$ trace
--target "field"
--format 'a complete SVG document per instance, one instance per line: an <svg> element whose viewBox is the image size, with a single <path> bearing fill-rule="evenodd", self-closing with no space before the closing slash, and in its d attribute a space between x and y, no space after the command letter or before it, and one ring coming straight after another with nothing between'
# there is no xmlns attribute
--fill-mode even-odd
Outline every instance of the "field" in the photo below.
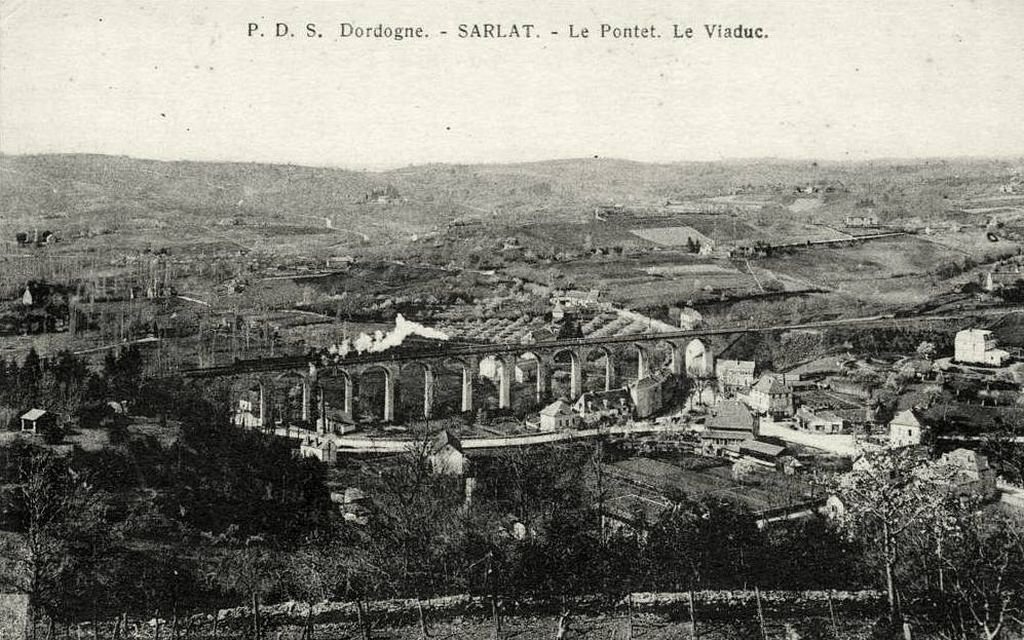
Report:
<svg viewBox="0 0 1024 640"><path fill-rule="evenodd" d="M734 501L755 513L787 506L810 499L810 488L795 480L790 482L775 474L758 476L759 480L747 483L741 483L733 479L730 466L726 463L720 466L692 465L693 457L684 455L679 464L646 458L632 458L609 465L609 473L614 477L664 491L673 491L696 498L718 497ZM760 487L759 481L771 479L769 484Z"/></svg>
<svg viewBox="0 0 1024 640"><path fill-rule="evenodd" d="M776 254L757 262L760 267L798 278L810 284L870 300L876 300L891 304L919 303L939 292L942 281L938 271L964 262L965 256L962 251L914 237L900 237L874 240L851 246L822 246L803 248Z"/></svg>
<svg viewBox="0 0 1024 640"><path fill-rule="evenodd" d="M711 240L691 227L683 226L674 227L660 227L629 230L632 234L660 245L669 246L685 246L695 242L706 246Z"/></svg>

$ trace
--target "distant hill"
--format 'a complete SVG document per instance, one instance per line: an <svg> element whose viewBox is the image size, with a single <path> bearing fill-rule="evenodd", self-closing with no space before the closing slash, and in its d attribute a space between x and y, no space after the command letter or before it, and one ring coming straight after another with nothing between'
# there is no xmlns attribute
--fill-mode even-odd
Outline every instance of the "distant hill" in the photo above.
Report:
<svg viewBox="0 0 1024 640"><path fill-rule="evenodd" d="M31 156L0 156L0 222L56 217L83 225L145 225L146 221L168 224L237 218L241 224L320 224L328 215L340 226L366 227L379 232L417 231L461 217L496 215L512 223L551 219L579 220L588 216L593 204L656 205L670 199L766 190L788 194L795 185L839 182L854 192L898 199L926 196L928 200L976 195L1021 166L1019 162L975 160L899 162L819 163L770 160L660 164L590 158L501 165L424 165L379 172L359 172L340 169L252 163L167 162L103 155L39 155ZM374 194L387 194L383 210Z"/></svg>
<svg viewBox="0 0 1024 640"><path fill-rule="evenodd" d="M38 156L7 156L0 158L0 170L3 182L0 215L22 215L41 212L66 213L125 209L163 211L176 209L233 212L267 212L293 210L301 213L318 214L329 212L338 205L356 202L384 182L369 174L350 171L282 165L151 161L118 156L84 155L42 155Z"/></svg>

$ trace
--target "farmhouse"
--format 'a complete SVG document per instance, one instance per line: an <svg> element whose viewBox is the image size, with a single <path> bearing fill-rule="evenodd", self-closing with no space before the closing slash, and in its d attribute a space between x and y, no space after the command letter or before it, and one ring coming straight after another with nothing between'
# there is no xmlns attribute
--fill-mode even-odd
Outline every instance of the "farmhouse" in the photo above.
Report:
<svg viewBox="0 0 1024 640"><path fill-rule="evenodd" d="M793 415L793 389L786 383L784 375L767 374L763 376L754 384L749 395L749 401L752 408L760 414L775 417L789 417Z"/></svg>
<svg viewBox="0 0 1024 640"><path fill-rule="evenodd" d="M873 214L862 214L860 215L856 215L846 216L844 220L844 225L847 227L877 227L879 224L879 219L877 215Z"/></svg>
<svg viewBox="0 0 1024 640"><path fill-rule="evenodd" d="M674 307L669 307L669 313L670 319L674 320L678 319L678 326L685 330L692 330L698 328L703 322L703 316L696 310L689 306L684 308Z"/></svg>
<svg viewBox="0 0 1024 640"><path fill-rule="evenodd" d="M844 421L841 417L830 411L825 410L821 411L813 411L806 407L800 407L795 414L797 427L804 431L826 434L837 434L842 432L844 425Z"/></svg>
<svg viewBox="0 0 1024 640"><path fill-rule="evenodd" d="M671 392L670 373L665 370L659 370L648 376L629 384L629 390L635 409L636 416L642 418L650 416L662 409L667 401L667 395Z"/></svg>
<svg viewBox="0 0 1024 640"><path fill-rule="evenodd" d="M993 366L1001 366L1006 363L1010 356L1009 352L997 348L997 342L991 331L979 329L966 329L957 333L954 340L954 361L971 364L981 364Z"/></svg>
<svg viewBox="0 0 1024 640"><path fill-rule="evenodd" d="M555 431L569 429L575 426L577 416L573 413L572 408L567 402L560 399L543 408L540 412L540 431Z"/></svg>
<svg viewBox="0 0 1024 640"><path fill-rule="evenodd" d="M757 419L743 403L736 400L727 400L718 406L708 421L706 430L701 434L701 450L704 455L722 455L728 446L738 446L741 442L753 440L757 437L759 431Z"/></svg>
<svg viewBox="0 0 1024 640"><path fill-rule="evenodd" d="M889 424L889 446L893 448L899 448L909 446L915 446L921 443L922 432L925 427L913 409L908 409L898 413Z"/></svg>
<svg viewBox="0 0 1024 640"><path fill-rule="evenodd" d="M989 464L986 457L974 451L963 448L959 448L953 451L944 453L937 462L937 477L960 495L975 496L985 500L994 498L997 494L996 477L996 472Z"/></svg>

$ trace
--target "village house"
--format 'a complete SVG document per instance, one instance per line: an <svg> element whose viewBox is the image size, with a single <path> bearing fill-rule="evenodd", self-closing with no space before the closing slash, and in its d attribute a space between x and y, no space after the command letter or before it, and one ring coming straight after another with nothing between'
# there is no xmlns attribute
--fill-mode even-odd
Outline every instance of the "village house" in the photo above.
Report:
<svg viewBox="0 0 1024 640"><path fill-rule="evenodd" d="M720 391L724 394L735 393L747 393L755 383L755 363L751 361L744 361L724 359L716 362L716 374Z"/></svg>
<svg viewBox="0 0 1024 640"><path fill-rule="evenodd" d="M260 403L260 394L258 390L254 389L250 389L244 391L239 399L234 413L233 422L236 426L248 428L253 428L261 426Z"/></svg>
<svg viewBox="0 0 1024 640"><path fill-rule="evenodd" d="M646 418L660 411L670 399L672 389L671 380L671 374L666 370L658 370L650 375L634 382L627 386L633 403L636 417Z"/></svg>
<svg viewBox="0 0 1024 640"><path fill-rule="evenodd" d="M980 364L992 366L1003 366L1010 357L1009 352L997 348L997 341L990 330L976 329L967 329L957 332L954 341L954 360L961 363L972 364Z"/></svg>
<svg viewBox="0 0 1024 640"><path fill-rule="evenodd" d="M725 454L728 447L737 447L741 442L755 440L759 433L757 417L753 415L746 405L737 400L726 400L716 407L707 422L705 430L700 434L701 444L701 451L703 455L717 456Z"/></svg>
<svg viewBox="0 0 1024 640"><path fill-rule="evenodd" d="M332 438L324 437L311 436L303 439L300 445L300 456L304 458L314 458L329 465L334 465L337 461L337 447Z"/></svg>
<svg viewBox="0 0 1024 640"><path fill-rule="evenodd" d="M692 330L701 326L703 322L703 317L698 311L689 306L682 308L673 306L669 308L668 312L670 319L677 321L679 328L686 330Z"/></svg>
<svg viewBox="0 0 1024 640"><path fill-rule="evenodd" d="M621 388L607 391L589 391L582 394L573 405L573 410L583 422L589 425L603 420L618 421L632 416L634 409L631 396L627 389Z"/></svg>
<svg viewBox="0 0 1024 640"><path fill-rule="evenodd" d="M323 403L321 408L322 418L317 417L317 428L325 432L333 433L337 435L343 435L357 431L361 428L353 421L353 417L342 408Z"/></svg>
<svg viewBox="0 0 1024 640"><path fill-rule="evenodd" d="M435 473L447 475L464 475L469 463L459 439L447 430L442 430L434 439L429 449L429 461Z"/></svg>
<svg viewBox="0 0 1024 640"><path fill-rule="evenodd" d="M560 399L544 407L540 412L539 427L541 431L557 431L569 429L574 427L578 418L568 403Z"/></svg>
<svg viewBox="0 0 1024 640"><path fill-rule="evenodd" d="M847 227L861 228L868 227L875 227L879 226L879 217L875 214L871 213L869 214L852 215L844 217L844 225Z"/></svg>
<svg viewBox="0 0 1024 640"><path fill-rule="evenodd" d="M814 411L807 407L800 407L796 412L795 416L797 427L801 430L814 433L829 434L837 434L842 433L844 426L844 419L832 412L827 410L822 410Z"/></svg>
<svg viewBox="0 0 1024 640"><path fill-rule="evenodd" d="M770 416L774 418L791 417L794 411L793 390L786 382L784 375L766 374L755 383L749 394L749 404L755 411L762 415Z"/></svg>
<svg viewBox="0 0 1024 640"><path fill-rule="evenodd" d="M998 492L996 484L996 472L989 464L986 456L965 448L959 448L953 451L944 453L936 463L936 478L948 486L959 495L978 497L983 500L989 500L994 498Z"/></svg>
<svg viewBox="0 0 1024 640"><path fill-rule="evenodd" d="M20 416L21 431L36 434L43 432L48 428L55 427L57 423L56 415L42 409L34 408Z"/></svg>
<svg viewBox="0 0 1024 640"><path fill-rule="evenodd" d="M576 290L570 290L560 291L557 295L553 297L553 301L557 304L563 305L566 310L585 308L591 309L598 308L609 308L608 305L602 304L601 299L601 293L599 289L591 289L586 291Z"/></svg>
<svg viewBox="0 0 1024 640"><path fill-rule="evenodd" d="M925 427L919 417L913 409L907 409L896 414L889 424L889 447L897 448L920 445L922 438L922 433Z"/></svg>

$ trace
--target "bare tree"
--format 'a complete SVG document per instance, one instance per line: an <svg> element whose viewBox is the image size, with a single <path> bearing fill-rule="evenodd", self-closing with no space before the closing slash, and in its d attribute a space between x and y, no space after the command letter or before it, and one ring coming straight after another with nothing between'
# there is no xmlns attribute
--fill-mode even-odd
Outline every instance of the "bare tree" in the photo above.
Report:
<svg viewBox="0 0 1024 640"><path fill-rule="evenodd" d="M943 558L948 574L948 597L942 610L946 615L946 630L955 637L970 638L977 630L985 640L996 640L1000 638L1018 638L1024 631L1024 524L1019 517L994 516L990 513L974 513L968 520L956 547Z"/></svg>
<svg viewBox="0 0 1024 640"><path fill-rule="evenodd" d="M911 448L884 451L865 457L860 465L839 479L833 488L845 507L841 522L848 532L866 542L865 548L872 549L883 570L890 618L894 623L901 618L897 572L903 560L902 547L915 528L923 526L942 512L946 493L934 490L922 475L926 462Z"/></svg>
<svg viewBox="0 0 1024 640"><path fill-rule="evenodd" d="M84 577L70 574L76 565L74 559L88 552L88 543L102 531L104 503L99 492L92 487L84 476L75 472L65 460L44 451L30 450L23 455L18 469L13 502L14 519L19 536L0 538L0 584L29 596L32 622L36 621L40 613L55 615L68 610L63 595L67 593L67 585Z"/></svg>

